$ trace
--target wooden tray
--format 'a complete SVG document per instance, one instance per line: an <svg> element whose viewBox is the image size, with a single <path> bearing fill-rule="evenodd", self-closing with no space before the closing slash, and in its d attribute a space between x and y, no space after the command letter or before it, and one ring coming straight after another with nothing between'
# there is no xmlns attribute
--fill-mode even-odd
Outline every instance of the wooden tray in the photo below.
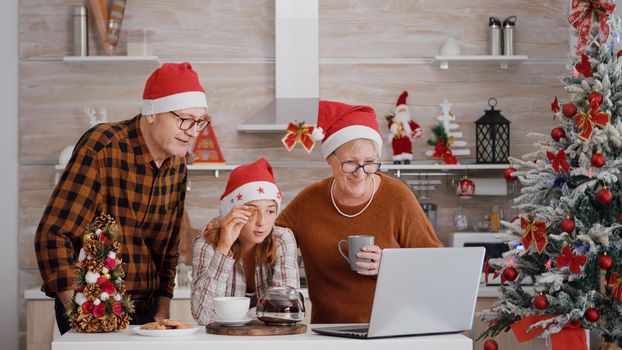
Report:
<svg viewBox="0 0 622 350"><path fill-rule="evenodd" d="M307 325L300 323L290 326L268 326L263 322L258 320L254 320L243 326L225 326L215 322L211 323L206 326L206 331L211 334L226 335L249 336L263 336L282 335L286 335L306 333L307 329Z"/></svg>

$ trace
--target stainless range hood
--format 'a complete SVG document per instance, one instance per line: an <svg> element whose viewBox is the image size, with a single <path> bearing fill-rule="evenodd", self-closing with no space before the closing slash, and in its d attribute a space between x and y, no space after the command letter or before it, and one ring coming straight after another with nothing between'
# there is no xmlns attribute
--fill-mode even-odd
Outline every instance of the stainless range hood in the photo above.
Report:
<svg viewBox="0 0 622 350"><path fill-rule="evenodd" d="M239 132L280 132L285 131L289 122L294 120L315 125L317 120L319 93L319 51L318 0L275 0L275 99L250 118L236 127Z"/></svg>

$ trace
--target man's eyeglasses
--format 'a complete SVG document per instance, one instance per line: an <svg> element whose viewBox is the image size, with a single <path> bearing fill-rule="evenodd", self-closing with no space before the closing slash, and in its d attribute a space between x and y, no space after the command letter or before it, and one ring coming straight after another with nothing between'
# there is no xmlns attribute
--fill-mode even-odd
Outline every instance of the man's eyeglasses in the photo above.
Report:
<svg viewBox="0 0 622 350"><path fill-rule="evenodd" d="M174 115L176 119L180 122L178 126L180 130L185 131L189 130L196 125L197 131L201 131L205 129L211 122L208 116L202 117L199 121L192 118L183 118L175 112L171 111L169 112Z"/></svg>
<svg viewBox="0 0 622 350"><path fill-rule="evenodd" d="M342 161L334 154L336 158L340 161L342 169L345 173L353 173L357 172L361 167L366 174L373 174L377 172L380 168L381 164L380 162L367 162L360 164L354 161Z"/></svg>

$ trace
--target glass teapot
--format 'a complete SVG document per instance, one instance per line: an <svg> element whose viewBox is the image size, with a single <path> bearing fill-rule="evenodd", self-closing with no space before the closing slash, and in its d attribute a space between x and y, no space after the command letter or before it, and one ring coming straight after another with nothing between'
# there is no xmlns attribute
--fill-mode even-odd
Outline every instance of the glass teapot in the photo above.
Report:
<svg viewBox="0 0 622 350"><path fill-rule="evenodd" d="M304 298L301 292L289 286L275 286L267 289L265 293L261 296L257 302L256 313L256 317L268 325L292 325L303 320L305 312L304 305Z"/></svg>

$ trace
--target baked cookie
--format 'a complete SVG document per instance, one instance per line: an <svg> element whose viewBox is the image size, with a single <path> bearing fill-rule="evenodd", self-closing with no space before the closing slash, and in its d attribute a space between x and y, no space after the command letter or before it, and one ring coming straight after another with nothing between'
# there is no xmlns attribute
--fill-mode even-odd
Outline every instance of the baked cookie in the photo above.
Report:
<svg viewBox="0 0 622 350"><path fill-rule="evenodd" d="M193 328L193 325L192 324L182 323L175 328L177 329L188 329Z"/></svg>
<svg viewBox="0 0 622 350"><path fill-rule="evenodd" d="M168 329L174 329L178 327L178 326L182 324L180 321L169 319L165 319L161 321L161 324L165 326Z"/></svg>
<svg viewBox="0 0 622 350"><path fill-rule="evenodd" d="M166 329L166 327L158 322L149 322L151 323L147 323L140 326L140 329L149 330L162 330Z"/></svg>

